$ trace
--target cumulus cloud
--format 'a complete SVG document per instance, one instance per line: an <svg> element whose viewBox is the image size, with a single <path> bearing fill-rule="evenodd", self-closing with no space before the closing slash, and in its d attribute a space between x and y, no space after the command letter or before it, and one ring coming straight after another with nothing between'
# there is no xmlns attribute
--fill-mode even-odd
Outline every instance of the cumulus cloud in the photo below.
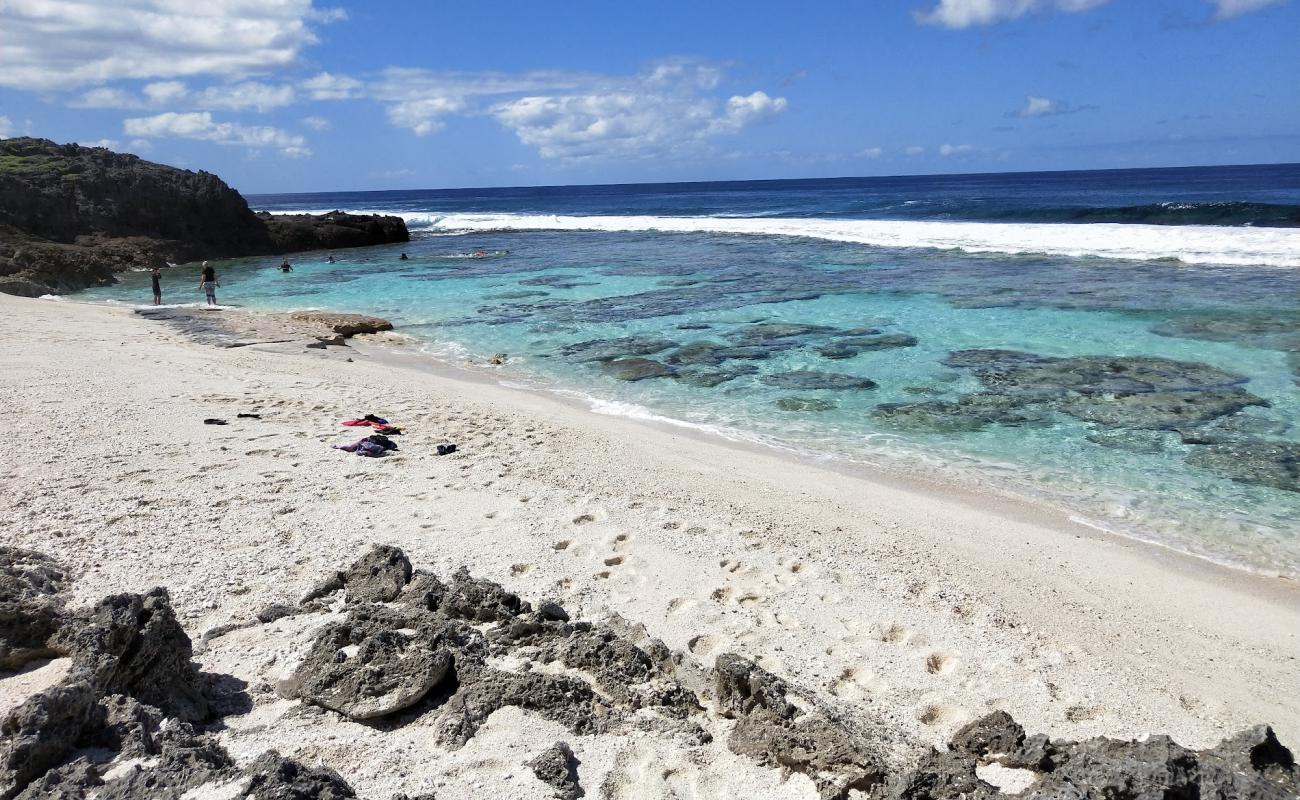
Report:
<svg viewBox="0 0 1300 800"><path fill-rule="evenodd" d="M709 138L730 135L788 110L788 100L759 91L723 97L717 91L725 78L725 69L715 64L683 58L660 61L632 76L612 76L571 71L489 72L436 72L420 69L390 68L371 79L322 73L300 87L311 96L326 99L370 98L383 105L390 123L423 136L441 130L452 116L488 115L514 132L523 143L536 148L543 157L568 160L651 157L697 149Z"/></svg>
<svg viewBox="0 0 1300 800"><path fill-rule="evenodd" d="M362 96L363 82L348 76L336 75L326 72L322 72L311 78L303 81L302 87L313 100L341 100L354 99Z"/></svg>
<svg viewBox="0 0 1300 800"><path fill-rule="evenodd" d="M988 25L1003 21L1017 19L1033 12L1053 10L1073 13L1085 11L1104 4L1111 0L940 0L930 11L919 11L914 14L918 22L957 29L980 25Z"/></svg>
<svg viewBox="0 0 1300 800"><path fill-rule="evenodd" d="M84 147L93 148L104 148L112 150L117 150L120 146L118 140L105 138L94 141L77 142Z"/></svg>
<svg viewBox="0 0 1300 800"><path fill-rule="evenodd" d="M943 144L938 147L938 152L940 156L945 158L970 154L975 151L974 145L966 144Z"/></svg>
<svg viewBox="0 0 1300 800"><path fill-rule="evenodd" d="M856 156L860 158L870 158L872 159L880 157L884 151L882 147L869 147L861 150L856 153Z"/></svg>
<svg viewBox="0 0 1300 800"><path fill-rule="evenodd" d="M103 87L90 90L73 99L68 105L79 108L105 108L133 110L171 108L181 108L201 110L253 110L265 112L292 104L296 99L294 87L287 85L275 85L254 81L248 81L215 85L199 90L191 90L184 82L171 80L150 83L143 86L139 94L116 88Z"/></svg>
<svg viewBox="0 0 1300 800"><path fill-rule="evenodd" d="M0 116L0 139L10 138L13 130L13 126L11 121L8 117Z"/></svg>
<svg viewBox="0 0 1300 800"><path fill-rule="evenodd" d="M332 125L328 119L318 116L308 116L301 119L301 122L308 127L318 131L322 131L330 129Z"/></svg>
<svg viewBox="0 0 1300 800"><path fill-rule="evenodd" d="M1219 20L1224 20L1260 10L1270 6L1279 5L1287 0L1209 0L1214 8L1214 19Z"/></svg>
<svg viewBox="0 0 1300 800"><path fill-rule="evenodd" d="M272 148L288 158L308 157L311 153L304 137L269 126L248 126L232 122L217 122L209 112L166 112L155 116L124 119L123 130L126 135L144 139L179 138L212 142L217 144L245 146L254 149Z"/></svg>
<svg viewBox="0 0 1300 800"><path fill-rule="evenodd" d="M302 49L318 40L309 23L327 22L331 15L313 7L313 0L205 0L199 4L182 0L116 0L111 3L93 0L4 0L5 47L0 48L0 86L32 90L64 89L122 79L168 78L201 75L232 76L273 69L296 62Z"/></svg>
<svg viewBox="0 0 1300 800"><path fill-rule="evenodd" d="M1010 118L1033 118L1053 116L1076 113L1088 110L1093 110L1097 107L1091 105L1075 106L1065 101L1034 95L1027 95L1024 107L1015 111L1008 112L1004 116Z"/></svg>

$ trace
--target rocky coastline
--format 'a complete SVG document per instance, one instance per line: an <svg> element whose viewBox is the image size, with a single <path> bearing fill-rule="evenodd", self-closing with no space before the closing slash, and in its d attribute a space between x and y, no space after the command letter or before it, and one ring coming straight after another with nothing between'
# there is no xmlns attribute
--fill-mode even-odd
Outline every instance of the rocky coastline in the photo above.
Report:
<svg viewBox="0 0 1300 800"><path fill-rule="evenodd" d="M147 161L132 155L33 138L0 139L0 292L26 296L68 292L113 282L116 272L174 262L287 253L308 250L353 247L409 241L409 234L401 218L390 216L338 213L278 216L254 213L240 194L212 173L188 171Z"/></svg>
<svg viewBox="0 0 1300 800"><path fill-rule="evenodd" d="M199 789L217 796L355 798L346 776L269 751L242 765L218 740L223 718L253 713L258 702L284 698L361 725L428 726L437 748L464 748L491 714L509 706L557 723L577 737L633 730L688 750L721 739L732 752L765 767L808 777L821 799L1104 798L1108 800L1213 797L1268 800L1298 796L1300 779L1292 754L1265 724L1226 737L1219 745L1195 752L1162 735L1135 742L1100 738L1076 742L1029 734L1004 711L991 712L959 729L944 749L916 747L876 720L835 708L735 653L721 653L711 668L649 636L642 626L616 616L599 623L574 620L557 600L527 601L495 582L474 578L464 566L447 579L419 569L396 546L374 545L349 566L327 575L297 603L264 607L253 619L205 632L199 647L219 637L297 617L311 625L310 644L295 655L272 686L248 686L232 676L201 672L194 662L195 645L178 620L166 588L110 596L86 609L71 609L67 599L74 576L54 560L35 551L0 547L0 666L15 671L52 658L64 663L62 679L23 700L0 720L0 799L192 798ZM541 783L537 796L583 797L581 766L568 742L540 742L528 765Z"/></svg>

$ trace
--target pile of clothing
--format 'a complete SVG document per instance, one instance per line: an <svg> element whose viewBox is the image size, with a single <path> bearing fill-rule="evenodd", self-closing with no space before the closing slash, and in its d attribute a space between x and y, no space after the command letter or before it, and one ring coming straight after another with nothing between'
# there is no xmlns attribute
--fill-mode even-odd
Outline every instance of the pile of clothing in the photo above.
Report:
<svg viewBox="0 0 1300 800"><path fill-rule="evenodd" d="M332 445L333 448L355 453L360 456L371 457L382 457L390 450L398 449L396 444L383 434L373 434L350 444L342 445L338 444Z"/></svg>
<svg viewBox="0 0 1300 800"><path fill-rule="evenodd" d="M403 434L402 429L392 424L387 420L372 414L368 414L362 417L342 421L341 424L348 427L368 427L374 429L374 433L353 443L345 445L334 444L332 448L354 453L359 456L374 458L382 457L399 448L388 436ZM436 450L439 456L456 452L456 444L438 444Z"/></svg>
<svg viewBox="0 0 1300 800"><path fill-rule="evenodd" d="M387 420L372 414L368 414L363 417L344 421L340 424L350 427L372 427L379 433L389 435L396 435L402 433L401 429L395 426L390 424Z"/></svg>
<svg viewBox="0 0 1300 800"><path fill-rule="evenodd" d="M402 434L402 429L391 424L385 419L368 413L364 417L341 421L342 425L350 427L371 427L377 432L353 443L344 445L334 444L333 448L351 452L360 456L375 458L385 456L389 451L398 449L397 445L388 436Z"/></svg>

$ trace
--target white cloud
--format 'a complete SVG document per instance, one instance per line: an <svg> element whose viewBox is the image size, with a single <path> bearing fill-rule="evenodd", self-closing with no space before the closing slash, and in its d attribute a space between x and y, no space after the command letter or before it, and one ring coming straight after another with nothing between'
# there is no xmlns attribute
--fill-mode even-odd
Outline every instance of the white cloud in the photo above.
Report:
<svg viewBox="0 0 1300 800"><path fill-rule="evenodd" d="M978 25L986 25L1019 18L1035 11L1056 10L1066 12L1081 12L1105 4L1111 0L940 0L931 11L919 11L914 14L919 23L938 25L949 28L960 29Z"/></svg>
<svg viewBox="0 0 1300 800"><path fill-rule="evenodd" d="M5 46L0 49L0 86L32 90L64 89L122 79L143 79L209 75L233 76L272 69L296 62L302 49L318 40L308 23L326 21L330 15L313 7L313 0L115 0L111 3L92 0L3 0Z"/></svg>
<svg viewBox="0 0 1300 800"><path fill-rule="evenodd" d="M386 113L393 125L411 129L417 136L423 136L442 129L444 117L463 111L465 107L463 100L453 97L429 97L398 102L388 107Z"/></svg>
<svg viewBox="0 0 1300 800"><path fill-rule="evenodd" d="M884 151L882 147L869 147L858 151L855 155L860 158L870 158L872 159L880 157Z"/></svg>
<svg viewBox="0 0 1300 800"><path fill-rule="evenodd" d="M1054 116L1077 113L1082 111L1095 110L1096 106L1089 105L1075 106L1065 101L1053 99L1041 96L1027 95L1024 107L1016 111L1009 112L1003 116L1010 118L1032 118Z"/></svg>
<svg viewBox="0 0 1300 800"><path fill-rule="evenodd" d="M130 151L138 153L143 152L147 152L152 149L152 144L149 140L136 138L128 143L128 147Z"/></svg>
<svg viewBox="0 0 1300 800"><path fill-rule="evenodd" d="M255 81L220 84L193 91L183 82L172 80L145 84L138 96L122 89L103 87L87 91L70 102L71 107L84 108L144 109L179 108L202 110L254 110L264 112L292 104L296 98L294 87L287 85L273 85Z"/></svg>
<svg viewBox="0 0 1300 800"><path fill-rule="evenodd" d="M363 83L359 80L346 76L336 75L326 72L322 72L311 78L303 81L302 86L314 100L341 100L352 99L362 96L361 91Z"/></svg>
<svg viewBox="0 0 1300 800"><path fill-rule="evenodd" d="M579 160L609 157L638 158L688 152L712 137L730 135L787 110L788 100L759 91L724 98L715 94L725 77L723 67L682 57L655 63L636 75L612 76L569 71L491 72L436 72L420 69L390 67L371 80L323 73L303 83L300 88L315 99L354 99L365 96L382 104L391 123L422 136L441 130L451 116L489 115L514 132L523 143L537 148L544 158Z"/></svg>
<svg viewBox="0 0 1300 800"><path fill-rule="evenodd" d="M177 102L188 94L188 87L181 81L164 81L148 84L143 89L143 93L151 104L159 105Z"/></svg>
<svg viewBox="0 0 1300 800"><path fill-rule="evenodd" d="M966 155L974 152L975 148L969 144L942 144L938 149L939 156L946 158L956 156Z"/></svg>
<svg viewBox="0 0 1300 800"><path fill-rule="evenodd" d="M306 116L300 121L305 125L317 131L322 131L330 129L332 125L328 119L318 116Z"/></svg>
<svg viewBox="0 0 1300 800"><path fill-rule="evenodd" d="M904 149L904 154L912 157L924 155L926 148L922 146L912 145L914 146L909 146Z"/></svg>
<svg viewBox="0 0 1300 800"><path fill-rule="evenodd" d="M0 139L9 138L13 130L13 126L11 121L8 117L0 116Z"/></svg>
<svg viewBox="0 0 1300 800"><path fill-rule="evenodd" d="M264 126L246 126L238 123L214 121L209 112L168 112L149 117L124 119L123 130L127 135L146 139L159 138L179 138L206 141L224 145L239 145L256 149L273 148L283 155L290 158L308 157L311 153L303 137L276 128Z"/></svg>
<svg viewBox="0 0 1300 800"><path fill-rule="evenodd" d="M284 85L272 85L255 81L247 81L239 83L211 86L191 96L188 101L191 106L201 110L241 110L250 109L265 113L271 110L292 104L295 100L295 92L292 86Z"/></svg>
<svg viewBox="0 0 1300 800"><path fill-rule="evenodd" d="M84 142L78 142L81 146L91 148L106 148L110 150L117 150L119 147L119 143L117 140L104 138L99 140Z"/></svg>
<svg viewBox="0 0 1300 800"><path fill-rule="evenodd" d="M1209 0L1214 7L1214 17L1218 20L1224 20L1245 14L1261 10L1267 7L1280 4L1287 0Z"/></svg>

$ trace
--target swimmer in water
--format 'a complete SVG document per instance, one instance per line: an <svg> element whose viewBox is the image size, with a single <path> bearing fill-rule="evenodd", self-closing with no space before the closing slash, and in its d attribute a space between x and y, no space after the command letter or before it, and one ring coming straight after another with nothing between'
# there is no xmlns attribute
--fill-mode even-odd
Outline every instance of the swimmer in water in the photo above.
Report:
<svg viewBox="0 0 1300 800"><path fill-rule="evenodd" d="M336 258L332 255L331 254L328 258L328 263L332 263L330 264L336 263Z"/></svg>
<svg viewBox="0 0 1300 800"><path fill-rule="evenodd" d="M400 256L399 260L409 260L408 256L406 253L402 253Z"/></svg>
<svg viewBox="0 0 1300 800"><path fill-rule="evenodd" d="M285 259L278 268L283 272L292 272L293 269L289 261Z"/></svg>

